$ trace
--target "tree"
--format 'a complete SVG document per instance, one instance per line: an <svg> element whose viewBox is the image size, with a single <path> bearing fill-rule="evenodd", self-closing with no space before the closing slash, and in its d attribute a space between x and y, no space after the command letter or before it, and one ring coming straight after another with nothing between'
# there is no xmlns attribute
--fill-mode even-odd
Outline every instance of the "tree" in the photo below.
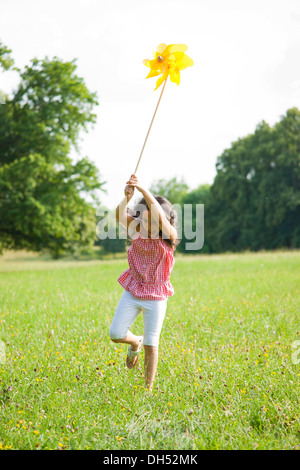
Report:
<svg viewBox="0 0 300 470"><path fill-rule="evenodd" d="M282 247L300 247L300 111L294 108L287 111L286 115L281 117L280 121L271 128L264 120L257 126L254 133L233 143L230 149L226 149L217 160L217 175L211 188L211 197L209 221L209 233L210 241L213 251L231 251L267 249L272 249Z"/></svg>
<svg viewBox="0 0 300 470"><path fill-rule="evenodd" d="M98 191L103 190L98 169L87 157L80 158L75 163L69 155L72 146L79 152L78 141L81 130L88 131L88 124L95 124L96 115L92 113L92 108L98 104L96 93L91 93L87 88L82 78L76 75L76 59L70 62L64 62L55 57L51 61L47 56L44 60L33 59L20 75L20 83L12 98L0 107L0 248L41 250L46 248L56 257L66 252L76 253L82 250L91 249L96 238L95 227L95 204L99 204ZM0 45L0 64L7 69L9 63L8 49ZM93 203L88 203L84 197L91 197Z"/></svg>
<svg viewBox="0 0 300 470"><path fill-rule="evenodd" d="M0 40L0 68L1 68L6 71L11 70L9 69L20 70L15 67L13 67L14 63L14 60L11 55L11 50L6 47L8 46L4 45Z"/></svg>
<svg viewBox="0 0 300 470"><path fill-rule="evenodd" d="M150 190L153 194L162 196L169 200L173 204L180 204L183 197L187 192L188 186L182 178L179 182L175 176L174 178L170 179L171 180L161 179L157 180L152 183Z"/></svg>
<svg viewBox="0 0 300 470"><path fill-rule="evenodd" d="M202 221L196 220L196 206L203 204L204 206L204 244L202 248L198 250L186 250L186 244L194 241L186 238L185 234L185 230L184 223L182 225L182 237L181 242L178 247L178 251L184 252L188 254L203 253L207 253L211 250L207 235L206 234L206 218L209 213L207 209L209 207L210 197L210 184L202 184L197 188L189 191L183 196L181 201L183 222L185 220L190 225L193 232L195 232L198 224ZM188 204L191 206L191 219L184 217L184 213Z"/></svg>

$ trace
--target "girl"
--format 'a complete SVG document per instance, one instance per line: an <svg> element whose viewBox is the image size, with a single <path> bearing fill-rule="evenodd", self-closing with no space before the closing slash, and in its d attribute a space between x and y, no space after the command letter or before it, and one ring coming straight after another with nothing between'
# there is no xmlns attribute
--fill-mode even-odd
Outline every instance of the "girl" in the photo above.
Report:
<svg viewBox="0 0 300 470"><path fill-rule="evenodd" d="M174 252L178 244L177 232L175 228L175 212L170 202L161 196L154 196L139 184L137 177L133 173L125 188L125 197L116 209L116 219L127 229L128 237L130 226L135 225L135 234L127 253L129 268L119 276L118 281L125 290L122 295L110 327L109 334L111 341L129 344L126 362L128 368L132 368L138 363L138 356L143 346L145 353L145 387L151 392L157 367L159 338L167 306L167 298L175 293L170 280L170 275L175 263ZM128 330L140 312L143 311L144 319L144 336L137 336ZM129 216L127 206L134 193L134 187L144 196L138 203L138 210Z"/></svg>

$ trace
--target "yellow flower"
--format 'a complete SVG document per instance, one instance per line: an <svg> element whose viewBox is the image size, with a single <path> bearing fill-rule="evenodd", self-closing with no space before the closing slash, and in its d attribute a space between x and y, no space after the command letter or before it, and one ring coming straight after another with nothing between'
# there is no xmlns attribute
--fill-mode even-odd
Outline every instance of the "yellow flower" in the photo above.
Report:
<svg viewBox="0 0 300 470"><path fill-rule="evenodd" d="M170 80L178 85L180 82L180 71L188 67L193 65L193 60L184 53L188 47L183 44L172 44L168 46L162 42L154 52L154 59L152 60L147 59L143 60L144 65L150 68L150 72L146 78L162 75L157 81L155 90L165 81L170 74Z"/></svg>

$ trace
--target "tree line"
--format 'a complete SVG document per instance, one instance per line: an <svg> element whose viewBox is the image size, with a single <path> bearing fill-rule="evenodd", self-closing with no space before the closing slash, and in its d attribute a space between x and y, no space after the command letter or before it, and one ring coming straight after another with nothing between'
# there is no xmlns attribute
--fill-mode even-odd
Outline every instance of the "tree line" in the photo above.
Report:
<svg viewBox="0 0 300 470"><path fill-rule="evenodd" d="M36 251L48 250L55 259L69 252L75 256L83 252L90 252L96 244L105 252L126 251L126 240L99 240L96 235L96 208L100 206L99 193L105 189L105 182L95 164L86 156L81 156L75 161L70 156L71 148L78 150L79 133L95 123L97 118L92 109L99 104L97 93L89 91L83 79L76 74L76 59L68 62L55 57L39 60L35 58L22 70L15 66L10 50L0 42L0 72L13 71L19 75L19 84L10 97L1 93L0 110L0 249L28 249ZM258 124L254 132L236 141L216 159L216 176L212 184L204 184L195 189L190 189L183 179L157 180L150 187L151 193L162 195L175 204L193 204L192 226L195 226L196 204L204 204L204 246L197 252L206 253L234 252L253 250L300 247L300 111L296 108L291 108L272 126L263 121ZM181 252L196 253L185 249L185 233L178 248Z"/></svg>
<svg viewBox="0 0 300 470"><path fill-rule="evenodd" d="M187 240L183 234L178 250L187 254L202 253L211 253L269 250L285 248L300 248L300 112L296 107L287 111L273 127L263 121L256 126L255 132L237 140L216 159L216 176L212 185L204 184L195 189L190 189L184 180L175 178L169 180L161 179L153 183L150 189L153 194L160 194L175 204L181 204L183 213L185 204L192 204L192 225L194 230L196 226L196 204L204 204L204 245L200 250L189 251L185 248ZM112 240L108 242L102 241L103 245L112 251L125 250L124 240Z"/></svg>

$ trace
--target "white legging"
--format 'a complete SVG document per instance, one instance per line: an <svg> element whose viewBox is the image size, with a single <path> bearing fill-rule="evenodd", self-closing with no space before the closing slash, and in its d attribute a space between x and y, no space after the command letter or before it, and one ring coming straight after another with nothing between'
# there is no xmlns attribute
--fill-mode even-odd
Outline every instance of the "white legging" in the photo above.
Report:
<svg viewBox="0 0 300 470"><path fill-rule="evenodd" d="M158 347L160 334L165 316L167 305L167 298L163 300L144 300L136 298L129 292L125 290L122 295L118 305L110 327L109 334L110 339L115 340L125 338L132 324L140 312L143 311L144 319L144 336L143 344L146 345Z"/></svg>

